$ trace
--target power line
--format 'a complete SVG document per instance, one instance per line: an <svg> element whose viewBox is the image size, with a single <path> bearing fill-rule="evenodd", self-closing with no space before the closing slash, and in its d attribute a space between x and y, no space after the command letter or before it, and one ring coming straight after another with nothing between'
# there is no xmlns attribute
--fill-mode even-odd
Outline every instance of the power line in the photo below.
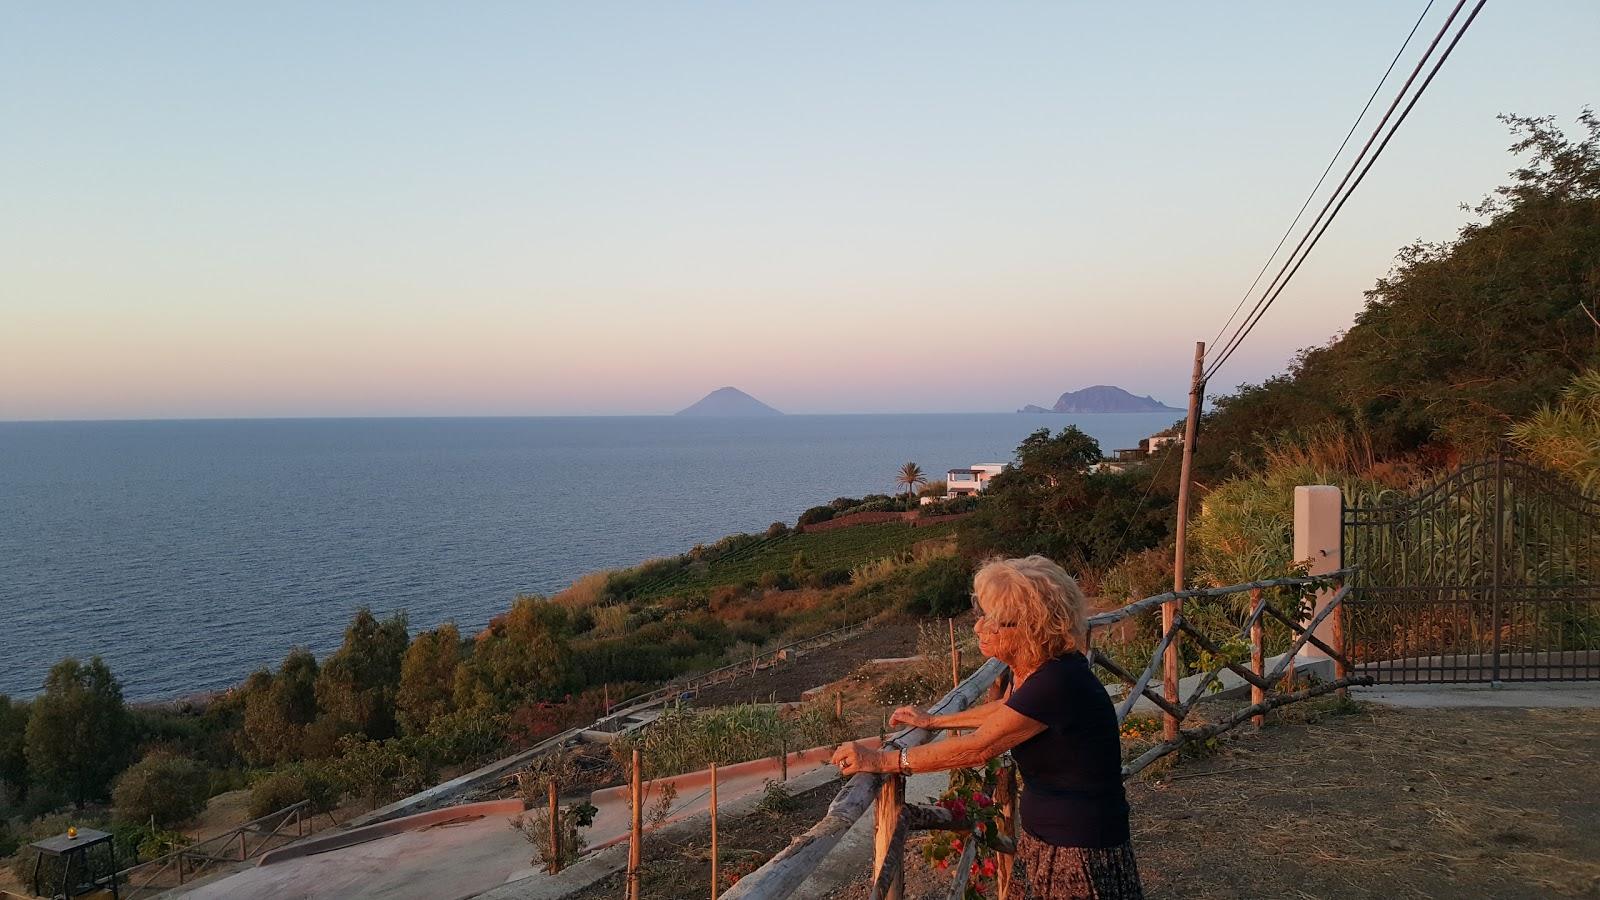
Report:
<svg viewBox="0 0 1600 900"><path fill-rule="evenodd" d="M1433 5L1436 0L1429 0L1360 111L1314 186L1248 288L1244 292L1227 320L1207 346L1214 346L1237 316L1244 303L1248 299L1315 197L1361 122Z"/></svg>
<svg viewBox="0 0 1600 900"><path fill-rule="evenodd" d="M1306 232L1311 241L1306 245L1306 238L1301 239L1306 248L1295 262L1293 252L1285 264L1286 275L1281 271L1282 279L1273 279L1277 285L1276 290L1269 286L1268 291L1230 341L1228 346L1203 377L1207 380L1222 366L1258 323L1271 305L1283 292L1345 204L1362 182L1393 137L1418 102L1488 0L1478 0L1470 14L1439 57L1426 77L1389 130L1342 197L1335 193L1339 200L1325 219L1319 213L1318 220L1323 221L1319 229L1315 221L1310 228L1315 230L1315 235L1311 237L1311 231ZM1419 70L1449 26L1465 1L1461 0L1451 15L1418 66ZM1415 76L1416 71L1396 98L1397 104ZM1293 260L1293 267L1289 268L1289 262ZM1355 161L1359 164L1361 156ZM1380 131L1384 123L1380 122ZM1378 136L1376 131L1372 137Z"/></svg>
<svg viewBox="0 0 1600 900"><path fill-rule="evenodd" d="M1245 325L1264 308L1267 299L1279 285L1298 254L1305 248L1312 234L1346 186L1387 124L1407 92L1428 61L1467 0L1458 1L1396 95L1344 175L1314 219L1246 317L1246 323L1242 323L1217 355L1215 360L1206 371L1207 378L1220 367L1220 362L1230 355L1241 340Z"/></svg>

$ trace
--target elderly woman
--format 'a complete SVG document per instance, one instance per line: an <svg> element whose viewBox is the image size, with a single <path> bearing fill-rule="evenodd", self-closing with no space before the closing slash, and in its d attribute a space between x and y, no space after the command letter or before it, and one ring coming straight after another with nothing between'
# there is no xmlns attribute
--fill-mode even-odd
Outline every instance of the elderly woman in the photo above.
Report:
<svg viewBox="0 0 1600 900"><path fill-rule="evenodd" d="M862 743L847 743L836 750L832 760L845 775L867 772L908 774L976 766L1010 750L1023 779L1018 850L1033 898L1141 898L1142 890L1129 840L1129 812L1122 784L1119 732L1112 703L1082 654L1086 644L1086 601L1075 581L1059 566L1040 555L1020 559L994 560L981 567L974 579L975 630L982 652L1010 666L1013 686L1002 698L962 712L937 716L909 707L896 710L890 722L933 730L974 729L937 742L904 750L874 749Z"/></svg>

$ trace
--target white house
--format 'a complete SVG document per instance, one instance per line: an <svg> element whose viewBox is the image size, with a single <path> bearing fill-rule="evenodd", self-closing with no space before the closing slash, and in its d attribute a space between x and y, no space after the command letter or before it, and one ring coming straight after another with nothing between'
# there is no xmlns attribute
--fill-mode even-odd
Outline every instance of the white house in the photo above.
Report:
<svg viewBox="0 0 1600 900"><path fill-rule="evenodd" d="M1147 453L1155 453L1162 447L1170 443L1181 443L1183 436L1176 434L1171 435L1158 435L1152 436L1146 439L1147 449Z"/></svg>
<svg viewBox="0 0 1600 900"><path fill-rule="evenodd" d="M1004 471L1007 465L996 463L974 464L967 468L953 469L947 471L945 499L974 495L985 489L992 478Z"/></svg>

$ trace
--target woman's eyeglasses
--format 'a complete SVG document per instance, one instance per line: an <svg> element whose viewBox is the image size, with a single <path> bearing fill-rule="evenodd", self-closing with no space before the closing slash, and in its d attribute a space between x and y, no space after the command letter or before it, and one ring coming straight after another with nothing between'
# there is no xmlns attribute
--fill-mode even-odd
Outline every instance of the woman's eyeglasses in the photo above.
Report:
<svg viewBox="0 0 1600 900"><path fill-rule="evenodd" d="M1015 627L1017 623L1013 621L996 621L982 609L975 595L971 599L971 604L977 620L974 627L995 632L1000 629Z"/></svg>

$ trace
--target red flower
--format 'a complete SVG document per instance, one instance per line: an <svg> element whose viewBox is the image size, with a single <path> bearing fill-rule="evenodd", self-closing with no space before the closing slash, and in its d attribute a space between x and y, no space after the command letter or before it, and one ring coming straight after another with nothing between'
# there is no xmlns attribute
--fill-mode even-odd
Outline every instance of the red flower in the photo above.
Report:
<svg viewBox="0 0 1600 900"><path fill-rule="evenodd" d="M987 808L993 804L993 800L983 792L979 792L974 795L973 799L980 808Z"/></svg>

